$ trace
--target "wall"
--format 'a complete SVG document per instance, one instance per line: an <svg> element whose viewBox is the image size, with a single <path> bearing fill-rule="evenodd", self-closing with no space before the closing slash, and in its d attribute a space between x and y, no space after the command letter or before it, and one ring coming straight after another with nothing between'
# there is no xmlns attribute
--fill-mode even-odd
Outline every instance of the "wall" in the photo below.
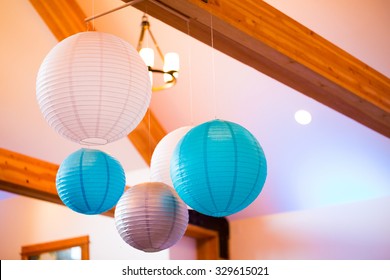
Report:
<svg viewBox="0 0 390 280"><path fill-rule="evenodd" d="M240 220L230 221L230 251L232 259L390 259L390 221L387 216L390 211L390 197L311 210L285 213ZM18 196L0 200L0 259L20 259L20 246L84 235L90 235L90 259L194 259L195 241L189 238L183 238L174 248L155 254L146 254L132 248L122 241L116 231L112 218L101 216L88 216L77 214L63 206Z"/></svg>
<svg viewBox="0 0 390 280"><path fill-rule="evenodd" d="M195 260L197 259L196 244L196 240L193 238L185 236L183 236L183 238L173 246L169 249L169 258L172 260Z"/></svg>
<svg viewBox="0 0 390 280"><path fill-rule="evenodd" d="M299 211L240 220L230 221L231 235L230 245L232 259L353 259L390 259L390 197L371 200L322 208L313 209L309 211Z"/></svg>
<svg viewBox="0 0 390 280"><path fill-rule="evenodd" d="M69 209L63 206L20 196L16 196L0 201L0 259L20 259L21 246L75 237L83 235L89 235L90 239L90 259L116 260L135 259L151 259L164 260L169 259L169 249L158 253L147 253L134 249L125 243L120 237L116 230L113 218L107 217L101 215L89 216L76 213Z"/></svg>

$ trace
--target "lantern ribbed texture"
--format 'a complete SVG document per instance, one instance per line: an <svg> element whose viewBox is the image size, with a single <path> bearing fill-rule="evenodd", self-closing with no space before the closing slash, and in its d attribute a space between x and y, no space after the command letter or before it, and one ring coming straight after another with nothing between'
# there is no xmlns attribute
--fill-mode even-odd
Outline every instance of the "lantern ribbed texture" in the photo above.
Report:
<svg viewBox="0 0 390 280"><path fill-rule="evenodd" d="M172 187L160 182L148 182L131 187L125 192L119 201L115 209L115 221L118 232L121 237L126 243L135 248L147 252L157 252L168 248L172 246L181 239L184 234L188 224L188 211L186 206Z"/></svg>
<svg viewBox="0 0 390 280"><path fill-rule="evenodd" d="M255 200L262 190L267 174L267 166L264 152L255 137L245 128L235 123L221 120L214 120L195 127L186 134L178 144L171 159L171 175L174 187L184 202L197 211L206 215L218 217L227 216L240 211L245 208Z"/></svg>
<svg viewBox="0 0 390 280"><path fill-rule="evenodd" d="M117 140L128 135L142 120L150 103L151 95L151 86L147 67L135 49L126 41L111 34L99 32L82 32L71 36L58 43L47 55L43 61L39 70L36 83L37 98L42 114L51 127L62 136L77 143L97 145L104 144Z"/></svg>
<svg viewBox="0 0 390 280"><path fill-rule="evenodd" d="M124 191L126 179L124 171L120 163L113 157L99 150L87 149L83 148L69 155L61 164L57 173L56 184L58 195L65 205L76 212L90 215L103 213L113 208L120 198Z"/></svg>
<svg viewBox="0 0 390 280"><path fill-rule="evenodd" d="M151 159L150 169L151 173L151 180L157 182L162 182L168 185L174 187L170 175L170 161L174 150L177 144L181 139L193 126L185 126L177 129L169 133L158 143L153 152Z"/></svg>

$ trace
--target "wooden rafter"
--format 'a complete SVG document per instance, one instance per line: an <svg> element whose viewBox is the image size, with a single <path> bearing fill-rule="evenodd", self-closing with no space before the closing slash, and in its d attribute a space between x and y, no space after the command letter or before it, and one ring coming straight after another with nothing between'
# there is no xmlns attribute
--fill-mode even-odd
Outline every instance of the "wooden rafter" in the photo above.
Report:
<svg viewBox="0 0 390 280"><path fill-rule="evenodd" d="M76 1L72 0L30 0L31 3L52 32L55 37L60 41L72 35L86 30L86 25L84 21L86 17ZM150 164L151 154L158 142L167 134L151 110L149 110L141 122L128 136L129 139L147 164Z"/></svg>
<svg viewBox="0 0 390 280"><path fill-rule="evenodd" d="M147 0L134 6L143 11L147 10L150 15L183 32L211 46L211 24L213 28L213 47L240 61L322 103L374 130L390 138L390 79L352 56L307 28L282 13L263 1L255 0L157 0L151 1ZM161 6L169 7L167 10ZM183 17L188 19L188 24ZM130 0L121 0L127 2Z"/></svg>
<svg viewBox="0 0 390 280"><path fill-rule="evenodd" d="M58 165L43 161L4 149L0 148L0 189L5 191L43 200L56 203L62 203L57 193L55 183L56 174L58 169Z"/></svg>

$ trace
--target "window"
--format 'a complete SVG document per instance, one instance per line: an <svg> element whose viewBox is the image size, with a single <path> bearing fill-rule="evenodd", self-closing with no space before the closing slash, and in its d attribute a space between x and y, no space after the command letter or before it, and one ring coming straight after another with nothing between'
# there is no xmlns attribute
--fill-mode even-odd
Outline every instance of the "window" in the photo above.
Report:
<svg viewBox="0 0 390 280"><path fill-rule="evenodd" d="M22 260L85 260L89 259L89 236L83 236L74 238L55 241L25 246L22 246L21 252L21 256Z"/></svg>

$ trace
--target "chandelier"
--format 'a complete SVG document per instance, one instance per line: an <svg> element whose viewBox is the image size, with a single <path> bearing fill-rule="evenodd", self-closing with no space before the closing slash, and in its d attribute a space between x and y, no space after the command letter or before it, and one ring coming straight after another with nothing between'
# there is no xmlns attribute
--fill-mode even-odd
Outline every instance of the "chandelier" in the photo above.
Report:
<svg viewBox="0 0 390 280"><path fill-rule="evenodd" d="M152 84L152 90L157 91L169 88L175 85L177 81L178 74L179 68L179 57L177 53L170 52L163 55L163 54L150 28L150 24L146 15L142 17L141 27L141 31L137 47L137 50L147 66L149 71ZM159 57L163 63L163 70L154 68L154 50L148 47L146 48L142 48L143 43L146 31L152 40ZM153 85L153 73L159 74L163 74L163 79L164 83L160 85Z"/></svg>
<svg viewBox="0 0 390 280"><path fill-rule="evenodd" d="M173 87L177 81L179 69L179 57L177 53L171 52L163 54L154 36L150 29L150 24L145 13L142 18L141 27L141 31L138 43L137 50L148 68L149 74L151 81L153 91L159 91ZM146 32L148 33L153 42L154 46L163 65L163 69L158 69L154 67L154 50L148 47L144 48L142 47ZM145 0L129 0L126 4L103 13L86 18L85 21L87 23L97 18L119 10L131 5L134 5ZM185 17L159 2L149 0L161 7L170 11L186 21L189 19ZM154 79L155 74L163 75L162 79ZM154 85L154 80L158 80L158 85Z"/></svg>

